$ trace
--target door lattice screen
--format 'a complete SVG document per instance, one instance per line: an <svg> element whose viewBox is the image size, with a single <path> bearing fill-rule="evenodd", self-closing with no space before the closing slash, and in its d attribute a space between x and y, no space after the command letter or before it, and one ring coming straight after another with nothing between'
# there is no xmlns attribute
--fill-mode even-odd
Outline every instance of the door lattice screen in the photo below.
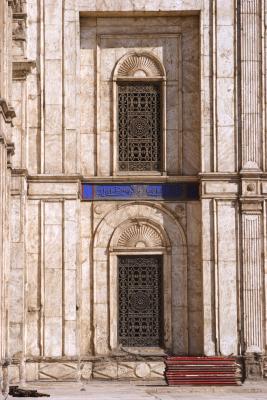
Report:
<svg viewBox="0 0 267 400"><path fill-rule="evenodd" d="M118 151L118 163L120 171L160 171L161 167L161 122L160 99L160 85L157 83L120 83L118 86Z"/></svg>
<svg viewBox="0 0 267 400"><path fill-rule="evenodd" d="M125 346L161 346L162 328L162 258L159 256L120 256L118 260L119 298L119 330L118 328L119 343Z"/></svg>

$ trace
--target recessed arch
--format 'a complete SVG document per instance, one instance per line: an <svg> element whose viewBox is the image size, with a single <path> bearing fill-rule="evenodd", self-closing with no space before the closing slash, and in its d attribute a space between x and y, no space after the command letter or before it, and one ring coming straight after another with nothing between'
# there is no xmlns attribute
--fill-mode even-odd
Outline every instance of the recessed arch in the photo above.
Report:
<svg viewBox="0 0 267 400"><path fill-rule="evenodd" d="M93 270L95 287L101 287L101 297L98 292L94 292L94 344L96 354L108 354L118 347L117 334L117 254L138 254L139 250L143 254L162 254L164 261L164 307L169 307L166 322L164 319L164 343L166 348L178 354L188 354L188 320L187 297L187 252L186 239L183 229L172 213L166 207L146 202L141 203L133 202L116 206L105 215L96 228L92 244L93 250ZM162 247L139 248L125 247L116 248L123 233L138 223L146 225L153 229L161 238Z"/></svg>

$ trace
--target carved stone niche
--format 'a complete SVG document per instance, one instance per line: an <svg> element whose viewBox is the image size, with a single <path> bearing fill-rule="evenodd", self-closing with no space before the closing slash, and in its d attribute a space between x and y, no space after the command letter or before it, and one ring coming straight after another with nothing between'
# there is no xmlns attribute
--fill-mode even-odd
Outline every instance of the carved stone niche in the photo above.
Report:
<svg viewBox="0 0 267 400"><path fill-rule="evenodd" d="M264 358L262 354L258 353L250 353L246 355L245 355L244 359L245 367L245 377L248 381L249 380L255 381L262 380L264 375Z"/></svg>

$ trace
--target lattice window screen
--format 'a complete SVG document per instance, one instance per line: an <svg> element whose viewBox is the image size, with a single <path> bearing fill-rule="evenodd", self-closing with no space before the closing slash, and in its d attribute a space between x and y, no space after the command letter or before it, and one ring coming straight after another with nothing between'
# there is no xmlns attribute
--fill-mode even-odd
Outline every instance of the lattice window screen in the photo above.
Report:
<svg viewBox="0 0 267 400"><path fill-rule="evenodd" d="M118 83L118 163L119 171L161 171L161 122L160 83L152 83L140 82L138 83Z"/></svg>
<svg viewBox="0 0 267 400"><path fill-rule="evenodd" d="M119 343L125 346L161 346L162 342L162 258L159 256L147 256L120 256L118 259L119 263L118 267L119 293L119 330L118 328Z"/></svg>

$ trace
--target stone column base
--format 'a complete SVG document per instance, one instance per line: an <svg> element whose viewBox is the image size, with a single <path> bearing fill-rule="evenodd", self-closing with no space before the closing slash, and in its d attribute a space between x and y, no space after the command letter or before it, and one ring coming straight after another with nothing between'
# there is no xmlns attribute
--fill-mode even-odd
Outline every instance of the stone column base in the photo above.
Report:
<svg viewBox="0 0 267 400"><path fill-rule="evenodd" d="M9 390L9 370L10 360L8 359L4 359L6 360L2 360L1 365L0 363L2 371L1 372L1 392L4 397L8 396Z"/></svg>
<svg viewBox="0 0 267 400"><path fill-rule="evenodd" d="M255 381L262 380L264 377L264 356L260 353L249 353L244 356L244 365L245 379L248 380Z"/></svg>

